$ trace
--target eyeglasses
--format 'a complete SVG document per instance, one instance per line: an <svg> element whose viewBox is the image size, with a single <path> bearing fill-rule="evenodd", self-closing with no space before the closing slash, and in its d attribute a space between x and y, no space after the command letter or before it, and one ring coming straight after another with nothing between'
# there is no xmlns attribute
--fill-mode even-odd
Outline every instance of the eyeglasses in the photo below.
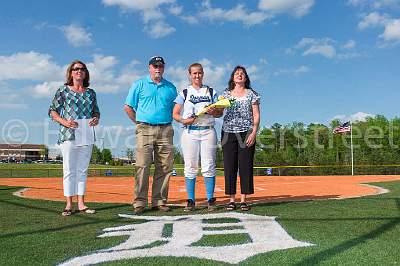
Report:
<svg viewBox="0 0 400 266"><path fill-rule="evenodd" d="M153 65L152 64L153 68L157 69L160 68L164 68L164 65Z"/></svg>
<svg viewBox="0 0 400 266"><path fill-rule="evenodd" d="M78 67L70 69L73 71L81 71L83 72L87 69L82 67L81 67Z"/></svg>

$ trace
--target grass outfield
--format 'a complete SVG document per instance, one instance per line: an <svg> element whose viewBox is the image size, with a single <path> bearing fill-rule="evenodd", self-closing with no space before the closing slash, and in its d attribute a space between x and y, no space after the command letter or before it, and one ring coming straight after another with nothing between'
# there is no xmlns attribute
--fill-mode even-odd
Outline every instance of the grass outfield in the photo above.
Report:
<svg viewBox="0 0 400 266"><path fill-rule="evenodd" d="M261 204L253 207L250 214L276 216L278 221L293 238L315 244L315 246L290 249L259 254L244 261L241 265L310 265L314 264L327 265L394 265L400 263L400 182L389 182L378 184L390 190L388 194L343 200L326 200L286 203ZM131 220L117 217L118 213L131 213L131 207L123 204L88 204L98 210L98 214L90 216L77 213L70 217L61 217L60 212L64 205L63 203L19 198L11 194L19 188L0 187L0 265L54 265L67 259L85 254L91 251L114 246L121 242L126 237L116 237L98 238L103 228L135 223ZM104 264L106 265L226 265L215 261L191 258L154 257L152 258L140 258ZM221 242L249 241L239 236L234 239L226 239ZM212 238L202 241L208 245L220 245ZM174 209L170 215L184 215L182 209ZM149 212L145 215L158 215L158 212ZM200 209L196 214L205 213Z"/></svg>

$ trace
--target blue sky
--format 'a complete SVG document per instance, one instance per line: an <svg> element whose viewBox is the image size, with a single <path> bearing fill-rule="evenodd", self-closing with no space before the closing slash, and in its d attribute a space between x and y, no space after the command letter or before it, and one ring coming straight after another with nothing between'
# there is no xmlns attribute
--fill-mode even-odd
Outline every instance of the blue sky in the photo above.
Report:
<svg viewBox="0 0 400 266"><path fill-rule="evenodd" d="M253 88L261 94L261 126L269 126L275 123L285 124L297 121L306 123L317 122L327 124L334 118L347 119L363 119L369 115L383 114L390 119L398 115L400 53L400 0L340 0L334 1L312 0L191 1L171 0L155 0L29 1L15 0L0 2L0 15L2 21L0 28L0 108L1 142L22 142L55 144L57 126L47 120L47 110L54 91L64 82L65 67L74 59L79 59L87 63L91 74L91 87L97 91L102 117L98 135L103 138L105 147L112 148L115 155L122 155L127 146L133 145L133 127L121 108L132 81L147 74L148 58L154 55L162 55L166 61L165 77L175 83L180 90L188 83L186 67L197 60L205 66L205 83L220 91L225 88L231 71L238 64L246 66L251 78Z"/></svg>

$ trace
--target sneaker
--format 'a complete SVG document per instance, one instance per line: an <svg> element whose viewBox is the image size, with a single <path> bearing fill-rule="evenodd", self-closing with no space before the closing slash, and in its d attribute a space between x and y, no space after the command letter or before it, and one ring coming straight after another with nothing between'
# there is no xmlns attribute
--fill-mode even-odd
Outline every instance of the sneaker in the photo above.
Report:
<svg viewBox="0 0 400 266"><path fill-rule="evenodd" d="M216 198L212 198L208 200L208 212L212 212L216 210Z"/></svg>
<svg viewBox="0 0 400 266"><path fill-rule="evenodd" d="M138 206L133 208L133 213L136 215L140 215L144 213L145 209L145 207L143 206Z"/></svg>
<svg viewBox="0 0 400 266"><path fill-rule="evenodd" d="M195 203L192 199L188 199L187 201L187 205L184 209L185 212L190 212L195 210Z"/></svg>

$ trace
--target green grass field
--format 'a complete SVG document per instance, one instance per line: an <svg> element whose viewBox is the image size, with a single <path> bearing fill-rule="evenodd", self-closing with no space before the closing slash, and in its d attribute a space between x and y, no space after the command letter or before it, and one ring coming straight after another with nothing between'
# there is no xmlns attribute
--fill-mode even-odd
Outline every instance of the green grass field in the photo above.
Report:
<svg viewBox="0 0 400 266"><path fill-rule="evenodd" d="M354 199L340 200L325 200L289 203L281 203L261 204L253 207L250 213L258 215L276 216L278 221L293 238L315 244L315 246L284 250L265 253L253 256L240 264L245 265L396 265L400 264L400 247L399 243L400 229L400 182L390 182L378 184L392 191L390 193ZM119 213L131 213L131 206L122 204L89 204L97 209L98 213L92 216L76 214L70 217L61 217L60 212L64 206L64 203L18 198L11 194L19 188L11 187L0 187L0 210L1 214L0 225L0 265L54 265L67 259L85 254L92 251L113 246L123 241L125 237L98 238L104 228L135 223L131 220L118 217ZM155 257L151 258L142 258L113 262L105 265L224 265L223 263L207 260L191 258ZM249 241L239 234L236 238L222 239L206 238L195 245L219 245L218 241L238 243ZM175 208L169 215L184 215L182 209ZM159 215L159 213L149 211L146 215ZM197 214L205 213L204 210L198 210Z"/></svg>

